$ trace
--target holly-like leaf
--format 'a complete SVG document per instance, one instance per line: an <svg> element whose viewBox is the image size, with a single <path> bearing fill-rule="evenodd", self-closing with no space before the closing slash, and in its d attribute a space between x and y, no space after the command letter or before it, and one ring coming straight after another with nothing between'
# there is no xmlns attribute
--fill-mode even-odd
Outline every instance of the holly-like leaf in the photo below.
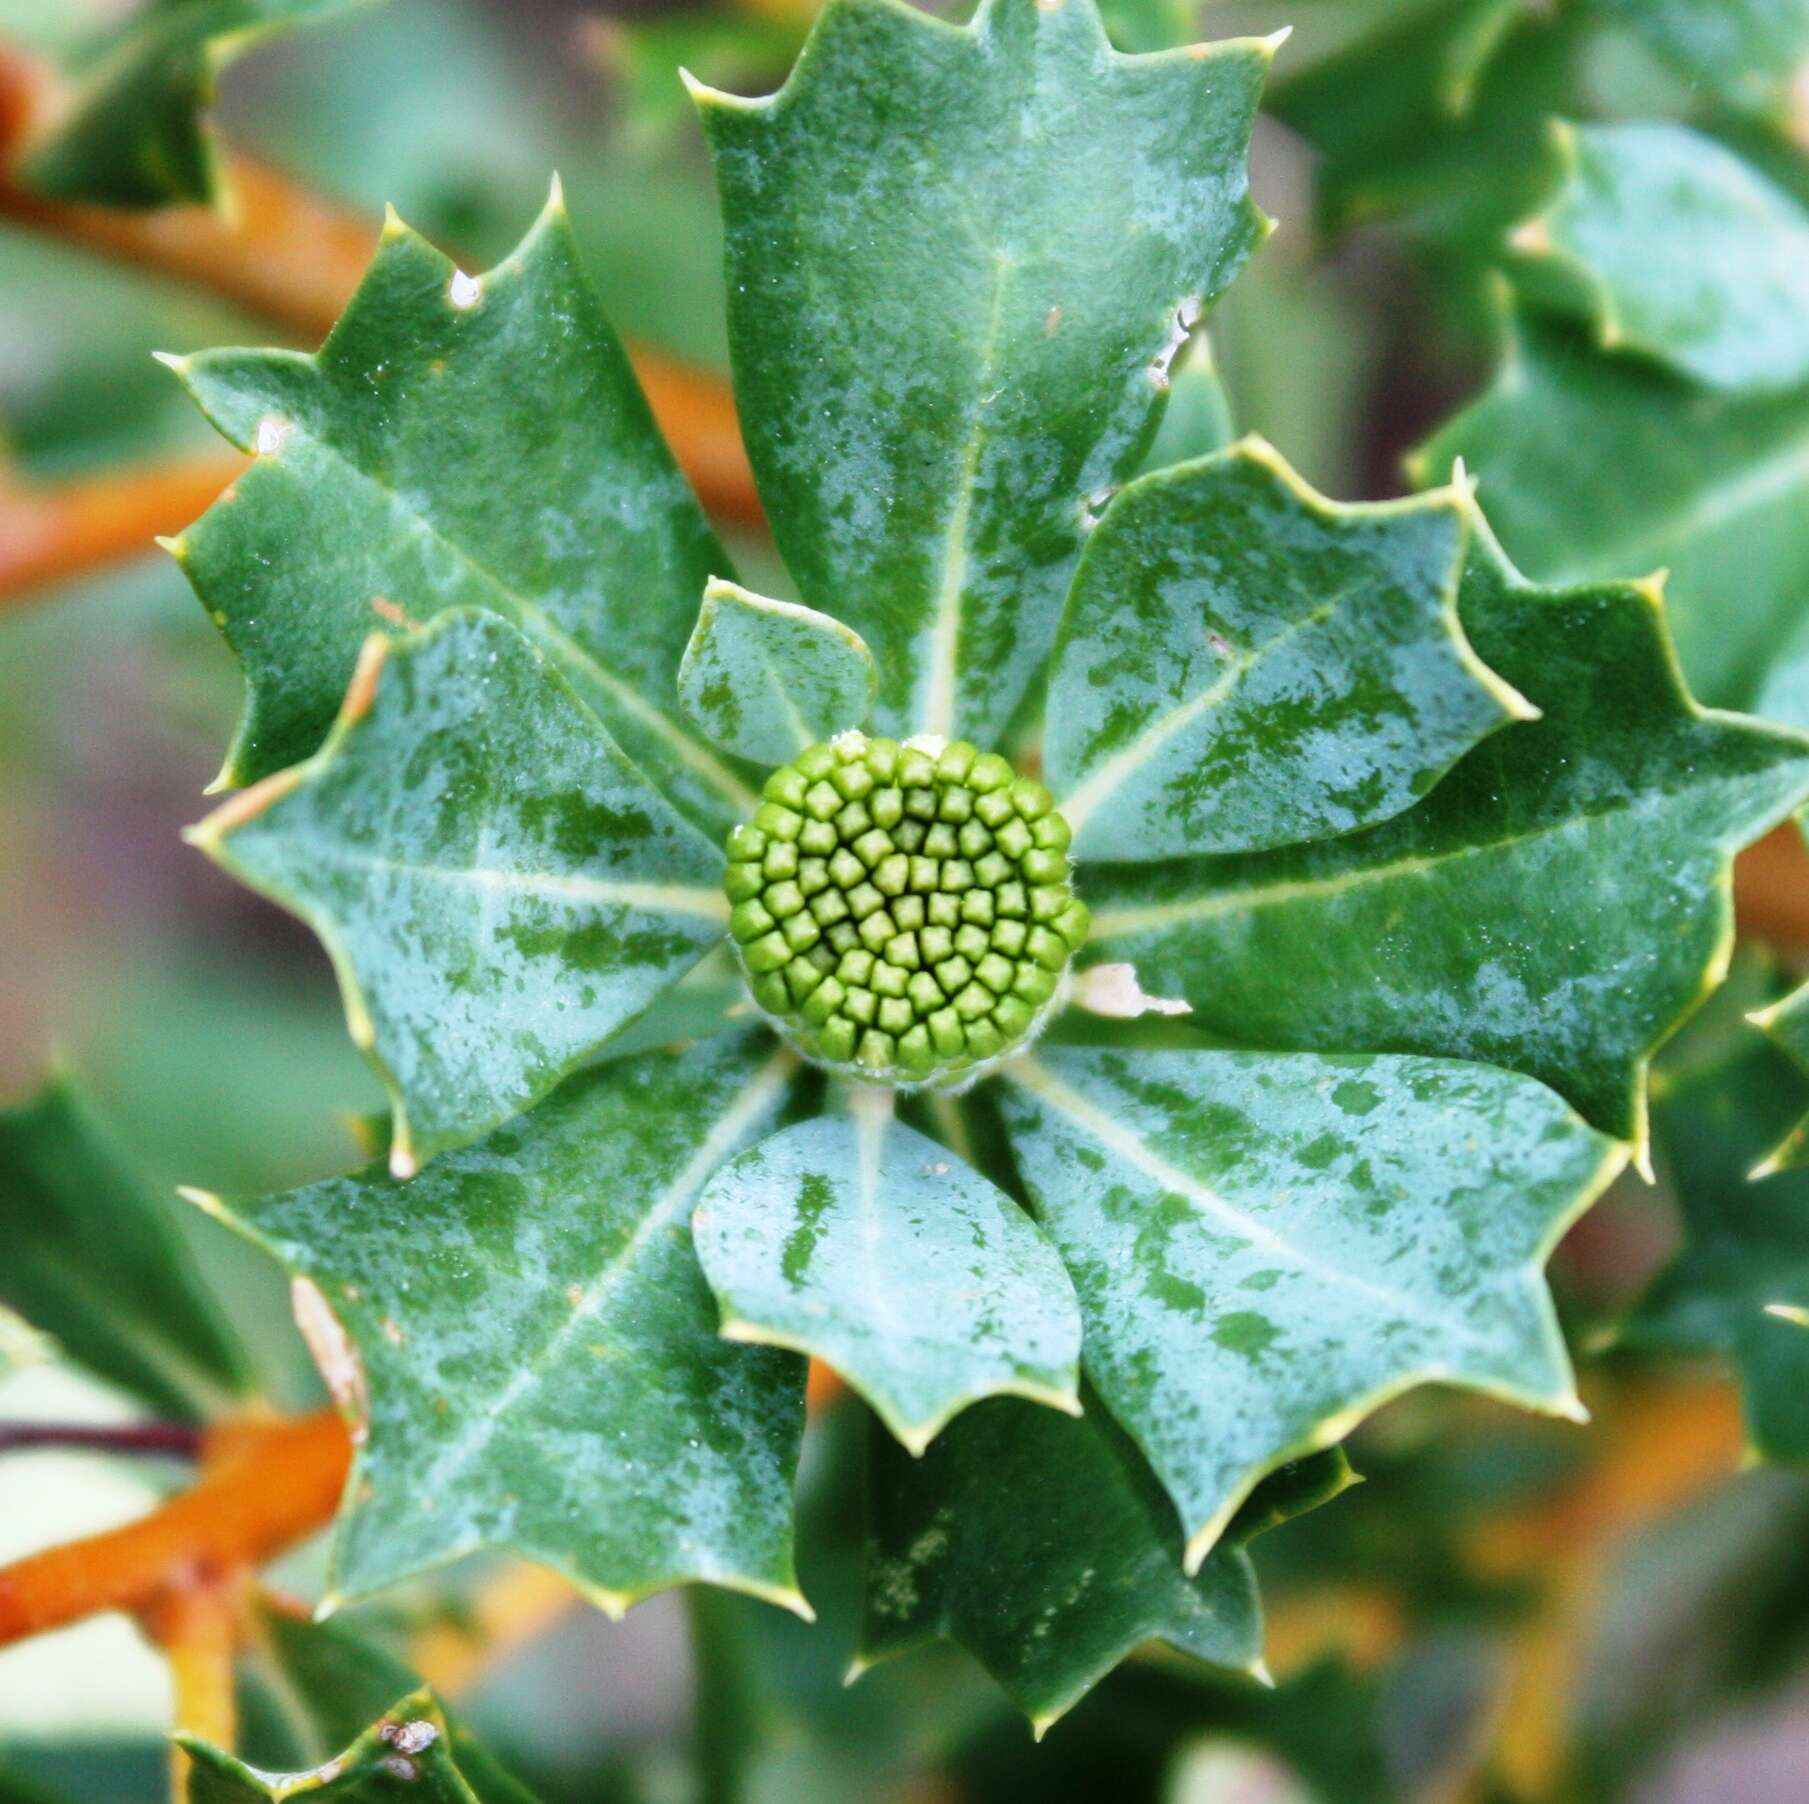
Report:
<svg viewBox="0 0 1809 1804"><path fill-rule="evenodd" d="M207 120L219 74L230 61L268 35L360 5L364 0L149 0L84 43L72 59L66 92L60 95L43 134L23 159L18 173L26 186L46 197L136 208L219 199L220 173L217 146Z"/></svg>
<svg viewBox="0 0 1809 1804"><path fill-rule="evenodd" d="M1556 1089L1598 1129L1642 1146L1646 1060L1719 975L1731 935L1728 860L1809 795L1809 739L1696 707L1678 676L1653 586L1622 584L1543 592L1518 577L1479 523L1460 590L1459 613L1480 658L1543 712L1486 739L1413 810L1359 834L1287 850L1083 873L1094 920L1090 959L1133 962L1145 991L1190 1002L1195 1022L1240 1044L1332 1052L1360 1048L1471 1059L1527 1073Z"/></svg>
<svg viewBox="0 0 1809 1804"><path fill-rule="evenodd" d="M808 1613L791 1573L790 1488L803 1422L803 1363L790 1354L725 1344L688 1235L689 1210L713 1170L772 1125L788 1095L794 1061L763 1036L745 1034L602 1066L572 1078L531 1114L437 1162L405 1187L378 1167L272 1198L234 1202L188 1193L308 1282L306 1315L361 1437L333 1548L332 1594L344 1599L484 1547L509 1548L562 1572L612 1614L653 1591L693 1579L724 1584Z"/></svg>
<svg viewBox="0 0 1809 1804"><path fill-rule="evenodd" d="M57 1341L68 1356L156 1411L192 1419L242 1406L252 1387L249 1363L195 1268L166 1204L131 1173L68 1080L56 1077L29 1103L0 1115L0 1300Z"/></svg>
<svg viewBox="0 0 1809 1804"><path fill-rule="evenodd" d="M1048 699L1045 758L1082 858L1149 860L1206 852L1248 851L1347 833L1391 818L1428 792L1457 758L1492 731L1533 711L1475 657L1458 623L1456 596L1467 534L1462 492L1347 508L1315 495L1267 446L1252 440L1221 456L1144 477L1118 495L1089 541L1060 627Z"/></svg>
<svg viewBox="0 0 1809 1804"><path fill-rule="evenodd" d="M713 152L727 230L730 333L738 399L757 479L782 552L807 601L858 629L880 663L879 726L1000 741L1045 658L1090 512L1137 466L1157 422L1170 363L1200 314L1229 282L1264 228L1247 192L1244 152L1271 44L1246 40L1140 58L1111 50L1092 1L986 0L971 27L953 28L894 0L830 0L785 88L757 102L696 89Z"/></svg>
<svg viewBox="0 0 1809 1804"><path fill-rule="evenodd" d="M889 1440L875 1436L865 1620L856 1670L942 1637L966 1646L1027 1716L1039 1736L1138 1645L1157 1638L1212 1664L1244 1671L1261 1670L1261 1616L1254 1571L1242 1551L1223 1549L1190 1578L1181 1571L1181 1541L1171 1508L1135 1449L1091 1398L1081 1420L1013 1400L991 1400L961 1415L917 1461Z"/></svg>
<svg viewBox="0 0 1809 1804"><path fill-rule="evenodd" d="M1801 1072L1809 1075L1809 984L1772 1001L1751 1018L1785 1053ZM1809 1164L1809 1121L1794 1123L1789 1133L1768 1152L1765 1164L1768 1171L1794 1170Z"/></svg>
<svg viewBox="0 0 1809 1804"><path fill-rule="evenodd" d="M707 586L698 619L678 672L678 695L686 716L711 742L726 751L767 766L781 765L809 746L866 723L878 684L873 659L859 636L834 619L802 606L761 597L730 582L718 580Z"/></svg>
<svg viewBox="0 0 1809 1804"><path fill-rule="evenodd" d="M1747 960L1654 1083L1654 1135L1686 1228L1684 1246L1653 1282L1620 1333L1620 1343L1633 1349L1723 1353L1740 1372L1749 1442L1760 1455L1778 1460L1809 1461L1809 1420L1802 1403L1809 1380L1809 1173L1761 1166L1780 1138L1809 1107L1809 1085L1800 1066L1745 1019L1745 1009L1776 997L1782 981L1759 960Z"/></svg>
<svg viewBox="0 0 1809 1804"><path fill-rule="evenodd" d="M752 790L678 719L674 680L705 580L729 567L667 450L584 274L557 187L537 224L503 265L470 277L392 217L364 281L318 354L223 349L172 362L192 395L225 437L258 456L229 492L171 547L245 670L248 698L222 780L254 780L313 752L327 730L367 633L407 627L453 605L481 606L511 619L551 652L624 749L684 810L716 833L753 808Z"/></svg>
<svg viewBox="0 0 1809 1804"><path fill-rule="evenodd" d="M192 1804L276 1804L303 1794L339 1804L388 1804L405 1797L426 1804L517 1804L527 1796L512 1785L508 1794L480 1790L463 1769L445 1714L429 1690L421 1689L395 1700L379 1720L326 1763L292 1774L273 1773L256 1768L193 1735L178 1733L176 1739L192 1763L187 1792Z"/></svg>
<svg viewBox="0 0 1809 1804"><path fill-rule="evenodd" d="M1693 88L1705 88L1726 105L1784 127L1789 124L1804 63L1809 60L1809 4L1804 0L1599 0L1603 8L1619 19Z"/></svg>
<svg viewBox="0 0 1809 1804"><path fill-rule="evenodd" d="M1513 241L1533 272L1555 278L1554 299L1568 288L1602 343L1647 354L1712 387L1733 391L1789 388L1809 379L1809 212L1713 138L1668 122L1560 127L1557 137L1566 159L1566 181L1544 210L1517 230Z"/></svg>
<svg viewBox="0 0 1809 1804"><path fill-rule="evenodd" d="M1197 329L1178 355L1170 376L1168 405L1138 473L1144 473L1210 455L1229 447L1235 436L1229 399L1215 361L1209 337L1204 329Z"/></svg>
<svg viewBox="0 0 1809 1804"><path fill-rule="evenodd" d="M1696 694L1713 706L1749 708L1809 726L1809 634L1801 602L1809 583L1809 389L1752 398L1715 394L1642 358L1604 353L1573 327L1539 315L1521 314L1491 389L1441 429L1410 463L1417 481L1446 470L1459 456L1476 476L1490 518L1508 551L1535 579L1561 585L1667 569L1666 598L1684 667Z"/></svg>
<svg viewBox="0 0 1809 1804"><path fill-rule="evenodd" d="M705 1189L693 1223L700 1262L722 1308L723 1333L729 1339L791 1348L821 1358L840 1372L912 1453L921 1453L954 1414L988 1395L1013 1394L1074 1413L1081 1324L1071 1285L1053 1248L1015 1203L976 1170L915 1130L866 1109L796 1124L751 1148L721 1170Z"/></svg>
<svg viewBox="0 0 1809 1804"><path fill-rule="evenodd" d="M727 906L719 886L721 855L649 785L542 651L496 615L461 608L401 642L374 635L335 729L316 756L236 797L191 831L190 838L232 874L310 922L329 950L339 975L350 1032L392 1092L392 1167L404 1177L437 1152L470 1139L532 1102L648 1005L723 937Z"/></svg>
<svg viewBox="0 0 1809 1804"><path fill-rule="evenodd" d="M1014 1065L1003 1103L1020 1170L1080 1293L1087 1378L1147 1457L1178 1509L1189 1571L1196 1571L1252 1488L1276 1465L1332 1444L1383 1401L1428 1380L1464 1384L1550 1413L1581 1413L1541 1269L1557 1238L1615 1172L1623 1156L1540 1086L1504 1071L1399 1057L1063 1048Z"/></svg>

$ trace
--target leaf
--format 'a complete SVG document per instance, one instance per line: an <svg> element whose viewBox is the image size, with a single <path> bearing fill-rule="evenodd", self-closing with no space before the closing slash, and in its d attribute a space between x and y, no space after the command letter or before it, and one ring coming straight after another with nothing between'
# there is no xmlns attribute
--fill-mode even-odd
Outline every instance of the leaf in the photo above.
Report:
<svg viewBox="0 0 1809 1804"><path fill-rule="evenodd" d="M1704 87L1730 107L1763 116L1782 129L1790 123L1796 84L1809 54L1809 5L1803 0L1602 0L1606 10L1619 19L1692 87Z"/></svg>
<svg viewBox="0 0 1809 1804"><path fill-rule="evenodd" d="M863 1107L853 1115L825 1116L784 1129L723 1167L705 1189L692 1224L701 1265L722 1309L722 1332L731 1340L791 1348L824 1360L842 1374L912 1454L920 1454L954 1414L988 1395L1011 1394L1074 1413L1081 1329L1071 1285L1054 1250L1016 1204L973 1168L914 1130Z"/></svg>
<svg viewBox="0 0 1809 1804"><path fill-rule="evenodd" d="M1261 441L1247 441L1228 453L1142 478L1113 501L1083 555L1056 644L1047 713L1046 763L1081 858L1147 860L1204 852L1245 851L1341 834L1391 818L1428 792L1455 760L1490 732L1531 710L1473 654L1457 621L1456 594L1467 534L1464 497L1458 492L1348 509L1316 495Z"/></svg>
<svg viewBox="0 0 1809 1804"><path fill-rule="evenodd" d="M1530 259L1529 270L1577 289L1575 298L1603 345L1643 352L1714 388L1734 391L1788 388L1809 379L1809 212L1713 139L1670 122L1563 127L1558 134L1566 164L1566 182L1544 210L1517 230L1513 245Z"/></svg>
<svg viewBox="0 0 1809 1804"><path fill-rule="evenodd" d="M1261 854L1180 860L1127 872L1095 867L1083 892L1094 913L1090 962L1132 961L1145 991L1189 1001L1196 1024L1243 1045L1337 1052L1356 1048L1460 1058L1504 1066L1550 1084L1602 1132L1643 1145L1643 1073L1650 1054L1720 975L1730 937L1729 856L1800 804L1809 789L1809 743L1792 733L1698 709L1674 668L1654 587L1622 584L1543 592L1517 576L1479 523L1460 590L1459 612L1479 657L1543 711L1541 720L1513 724L1468 754L1423 802L1388 823L1337 840Z"/></svg>
<svg viewBox="0 0 1809 1804"><path fill-rule="evenodd" d="M221 69L264 37L347 10L361 0L149 0L117 23L96 32L71 61L68 92L59 96L44 137L34 143L17 171L25 187L49 198L135 208L220 200L219 152L207 118Z"/></svg>
<svg viewBox="0 0 1809 1804"><path fill-rule="evenodd" d="M178 1732L175 1739L192 1761L187 1793L191 1804L272 1804L304 1794L351 1804L378 1804L406 1797L424 1804L488 1804L500 1794L480 1792L467 1778L445 1716L432 1694L423 1688L396 1700L377 1722L324 1765L291 1774L265 1773L193 1735ZM510 1798L526 1797L515 1788Z"/></svg>
<svg viewBox="0 0 1809 1804"><path fill-rule="evenodd" d="M1684 1218L1685 1244L1644 1293L1617 1340L1635 1351L1716 1352L1730 1357L1740 1373L1749 1441L1759 1454L1774 1460L1809 1461L1809 1425L1802 1402L1809 1376L1809 1175L1798 1169L1773 1172L1759 1164L1809 1106L1809 1085L1796 1061L1743 1020L1744 1010L1779 993L1778 975L1750 955L1693 1031L1689 1055L1667 1062L1654 1086L1654 1131L1664 1170Z"/></svg>
<svg viewBox="0 0 1809 1804"><path fill-rule="evenodd" d="M655 792L563 679L551 659L498 617L461 608L402 642L375 636L335 728L316 757L233 799L189 833L224 869L309 922L328 949L340 980L349 1030L390 1090L395 1118L391 1162L398 1176L499 1123L544 1094L723 939L728 905L720 890L721 855Z"/></svg>
<svg viewBox="0 0 1809 1804"><path fill-rule="evenodd" d="M1556 1240L1606 1183L1625 1156L1576 1120L1555 1096L1522 1077L1452 1062L1385 1057L1146 1050L1136 1053L1055 1047L1012 1067L1003 1104L1021 1174L1080 1294L1087 1378L1147 1457L1178 1509L1189 1571L1197 1569L1255 1485L1279 1464L1333 1444L1382 1402L1425 1381L1461 1384L1556 1414L1580 1414L1567 1358L1540 1272Z"/></svg>
<svg viewBox="0 0 1809 1804"><path fill-rule="evenodd" d="M830 0L785 88L768 100L746 101L694 87L713 152L727 230L730 342L744 433L776 539L806 600L859 630L880 664L879 727L999 741L1036 680L1084 534L1085 517L1141 460L1160 412L1169 366L1201 312L1224 289L1265 228L1248 195L1243 156L1271 43L1245 40L1144 58L1111 51L1092 1L987 0L971 27L952 28L893 0Z"/></svg>
<svg viewBox="0 0 1809 1804"><path fill-rule="evenodd" d="M1042 1734L1130 1652L1153 1638L1218 1666L1261 1673L1261 1622L1254 1575L1242 1544L1275 1522L1323 1503L1354 1481L1340 1454L1323 1455L1277 1478L1253 1503L1253 1512L1192 1578L1182 1575L1180 1538L1170 1505L1134 1447L1091 1395L1079 1420L1011 1400L988 1401L959 1416L918 1461L884 1437L874 1437L865 1615L856 1672L938 1637L958 1641L972 1652Z"/></svg>
<svg viewBox="0 0 1809 1804"><path fill-rule="evenodd" d="M1799 1071L1809 1075L1809 984L1774 1000L1751 1018L1789 1058ZM1776 1147L1769 1149L1765 1163L1768 1170L1793 1170L1809 1165L1809 1122L1798 1122Z"/></svg>
<svg viewBox="0 0 1809 1804"><path fill-rule="evenodd" d="M471 1147L445 1155L405 1188L377 1167L272 1198L232 1202L187 1192L316 1289L310 1312L340 1349L342 1403L364 1426L332 1550L332 1602L484 1548L509 1548L561 1572L613 1615L654 1591L693 1579L724 1584L808 1614L791 1572L790 1489L803 1421L803 1363L788 1354L726 1345L689 1241L688 1214L709 1174L773 1123L787 1097L794 1061L759 1034L607 1064L571 1079L534 1111Z"/></svg>
<svg viewBox="0 0 1809 1804"><path fill-rule="evenodd" d="M783 764L811 745L865 724L876 692L877 676L871 655L860 637L833 619L805 607L759 596L728 581L711 581L677 676L678 694L685 716L714 744L726 751L769 767Z"/></svg>
<svg viewBox="0 0 1809 1804"><path fill-rule="evenodd" d="M584 274L557 186L538 222L508 260L482 277L468 276L392 217L359 290L318 354L224 349L172 362L198 404L227 439L258 456L223 499L170 546L246 671L247 705L221 780L249 782L313 752L328 729L367 633L405 628L451 606L479 606L505 615L551 652L624 749L691 816L716 833L752 810L752 790L679 723L673 685L704 582L729 567L663 442Z"/></svg>
<svg viewBox="0 0 1809 1804"><path fill-rule="evenodd" d="M1553 320L1522 313L1491 389L1438 431L1410 463L1417 481L1461 458L1478 479L1490 516L1510 554L1539 581L1565 585L1666 568L1668 610L1690 685L1711 706L1751 708L1809 726L1809 643L1802 604L1809 574L1809 389L1753 398L1713 394L1640 358L1605 354Z"/></svg>
<svg viewBox="0 0 1809 1804"><path fill-rule="evenodd" d="M48 1337L41 1334L13 1310L0 1306L0 1380L32 1365L43 1363L57 1356L55 1345Z"/></svg>
<svg viewBox="0 0 1809 1804"><path fill-rule="evenodd" d="M1205 330L1198 328L1178 354L1170 376L1168 405L1138 472L1145 473L1213 454L1230 446L1235 436L1229 401Z"/></svg>
<svg viewBox="0 0 1809 1804"><path fill-rule="evenodd" d="M253 1386L248 1362L210 1295L166 1206L129 1171L69 1080L57 1076L30 1102L0 1115L0 1300L58 1342L63 1353L157 1412L192 1419L242 1408Z"/></svg>

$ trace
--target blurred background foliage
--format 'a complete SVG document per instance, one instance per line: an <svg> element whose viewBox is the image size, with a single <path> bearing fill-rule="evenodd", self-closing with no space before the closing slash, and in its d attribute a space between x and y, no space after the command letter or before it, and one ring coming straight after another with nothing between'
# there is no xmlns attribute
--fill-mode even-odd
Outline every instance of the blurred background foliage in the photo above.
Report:
<svg viewBox="0 0 1809 1804"><path fill-rule="evenodd" d="M965 1655L937 1647L842 1686L857 1602L858 1459L835 1457L865 1426L851 1403L829 1409L807 1448L801 1574L825 1621L816 1629L726 1593L658 1599L612 1625L530 1571L485 1561L311 1629L278 1603L240 1679L250 1759L278 1766L325 1758L423 1672L492 1752L548 1800L1168 1800L1181 1804L1624 1798L1650 1804L1809 1797L1809 1476L1784 1464L1736 1471L1747 1438L1785 1440L1686 1354L1719 1347L1757 1383L1774 1353L1666 1300L1628 1309L1682 1244L1723 1296L1753 1295L1796 1245L1809 1175L1744 1186L1743 1172L1809 1104L1809 1081L1744 1025L1744 1012L1780 993L1791 952L1752 947L1725 995L1667 1053L1656 1082L1659 1185L1627 1182L1572 1235L1554 1275L1597 1422L1586 1432L1435 1394L1393 1406L1356 1437L1362 1487L1259 1544L1276 1688L1230 1683L1157 1656L1130 1661L1039 1745ZM1486 383L1500 340L1509 233L1558 179L1549 118L1687 118L1807 197L1802 6L1656 0L1112 0L1110 28L1131 49L1294 25L1255 146L1253 185L1281 228L1209 323L1213 353L1236 428L1264 433L1322 490L1350 500L1404 492L1403 455ZM267 1191L343 1168L379 1092L343 1031L326 962L307 933L181 846L237 707L238 675L172 562L153 553L0 605L0 1097L24 1098L53 1058L74 1071L151 1199L180 1181L226 1192ZM594 280L624 335L711 372L725 370L719 232L703 149L675 69L751 93L776 85L809 24L810 0L610 8L539 0L390 0L267 44L231 69L218 108L227 138L366 214L386 204L479 267L510 248L559 169ZM150 353L271 339L271 323L197 291L10 226L0 231L0 406L11 485L29 487L210 448L209 432ZM0 1652L0 1799L126 1803L166 1796L167 1668L117 1616ZM183 1479L181 1466L62 1451L0 1457L0 1559L128 1518ZM277 1396L299 1407L318 1395L275 1274L195 1212L170 1213ZM126 1420L131 1403L54 1358L0 1378L0 1417ZM0 39L55 52L122 10L111 0L0 0ZM736 551L756 587L784 593L778 562L744 526ZM275 1593L307 1597L321 1582L308 1548L267 1574ZM1732 1256L1712 1245L1718 1220L1764 1210Z"/></svg>

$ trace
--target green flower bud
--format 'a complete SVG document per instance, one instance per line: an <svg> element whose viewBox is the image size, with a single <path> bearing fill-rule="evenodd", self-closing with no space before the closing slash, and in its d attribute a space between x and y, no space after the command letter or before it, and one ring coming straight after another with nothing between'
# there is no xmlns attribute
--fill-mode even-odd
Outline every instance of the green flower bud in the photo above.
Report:
<svg viewBox="0 0 1809 1804"><path fill-rule="evenodd" d="M903 1086L959 1086L981 1066L1031 1042L1060 1003L1068 963L1086 935L1087 913L1069 886L1068 831L1043 785L1017 775L1005 759L962 742L905 744L852 732L810 748L767 778L755 816L728 836L730 934L751 995L788 1041L813 1060L864 1080Z"/></svg>

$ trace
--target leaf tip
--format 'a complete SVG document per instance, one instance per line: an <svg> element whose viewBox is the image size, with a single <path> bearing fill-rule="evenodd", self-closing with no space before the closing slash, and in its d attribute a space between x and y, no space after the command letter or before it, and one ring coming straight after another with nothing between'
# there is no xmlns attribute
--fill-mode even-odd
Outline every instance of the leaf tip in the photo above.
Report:
<svg viewBox="0 0 1809 1804"><path fill-rule="evenodd" d="M863 1654L857 1654L850 1662L842 1677L842 1685L844 1689L852 1686L870 1670L877 1663Z"/></svg>
<svg viewBox="0 0 1809 1804"><path fill-rule="evenodd" d="M1245 1666L1244 1671L1255 1683L1267 1690L1275 1690L1277 1683L1275 1676L1264 1657L1259 1654Z"/></svg>
<svg viewBox="0 0 1809 1804"><path fill-rule="evenodd" d="M1058 1710L1029 1714L1029 1725L1033 1741L1040 1744L1046 1734L1060 1719L1063 1712Z"/></svg>
<svg viewBox="0 0 1809 1804"><path fill-rule="evenodd" d="M1257 39L1257 43L1262 54L1272 60L1288 42L1291 38L1295 28L1291 25L1285 25L1270 33Z"/></svg>
<svg viewBox="0 0 1809 1804"><path fill-rule="evenodd" d="M384 218L378 242L384 244L409 234L409 229L393 204L385 202Z"/></svg>
<svg viewBox="0 0 1809 1804"><path fill-rule="evenodd" d="M192 366L190 358L186 355L162 351L152 351L152 359L170 370L179 378L186 382L189 378Z"/></svg>
<svg viewBox="0 0 1809 1804"><path fill-rule="evenodd" d="M400 1137L401 1129L397 1141L391 1148L388 1163L392 1177L401 1182L407 1182L417 1175L420 1168L418 1160L413 1150ZM355 1032L352 1037L358 1038Z"/></svg>
<svg viewBox="0 0 1809 1804"><path fill-rule="evenodd" d="M174 1192L179 1198L216 1219L223 1219L227 1212L224 1200L216 1193L195 1186L177 1185Z"/></svg>

